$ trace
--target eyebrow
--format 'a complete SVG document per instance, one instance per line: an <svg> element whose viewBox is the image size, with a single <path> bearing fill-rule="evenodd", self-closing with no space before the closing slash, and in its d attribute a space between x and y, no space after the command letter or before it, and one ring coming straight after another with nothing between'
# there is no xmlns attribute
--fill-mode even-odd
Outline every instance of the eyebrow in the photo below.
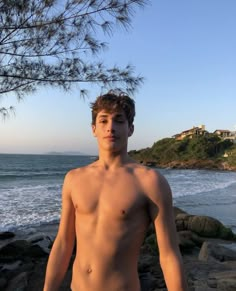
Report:
<svg viewBox="0 0 236 291"><path fill-rule="evenodd" d="M109 116L106 114L101 114L103 115L98 115L98 118L101 118Z"/></svg>
<svg viewBox="0 0 236 291"><path fill-rule="evenodd" d="M117 114L113 117L116 118L120 118L123 117L121 118L125 117L124 114L120 113L122 114ZM97 116L99 117L97 118L101 118L108 117L108 114L102 114Z"/></svg>

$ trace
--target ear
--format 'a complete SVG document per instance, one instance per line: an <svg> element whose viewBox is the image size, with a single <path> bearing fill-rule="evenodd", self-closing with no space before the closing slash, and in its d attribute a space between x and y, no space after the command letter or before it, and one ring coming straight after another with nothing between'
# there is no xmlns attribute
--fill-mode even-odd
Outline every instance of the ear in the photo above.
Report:
<svg viewBox="0 0 236 291"><path fill-rule="evenodd" d="M129 128L128 137L132 136L132 135L134 131L134 125L133 124L129 126Z"/></svg>
<svg viewBox="0 0 236 291"><path fill-rule="evenodd" d="M93 123L91 127L92 128L92 132L94 137L96 137L96 127Z"/></svg>

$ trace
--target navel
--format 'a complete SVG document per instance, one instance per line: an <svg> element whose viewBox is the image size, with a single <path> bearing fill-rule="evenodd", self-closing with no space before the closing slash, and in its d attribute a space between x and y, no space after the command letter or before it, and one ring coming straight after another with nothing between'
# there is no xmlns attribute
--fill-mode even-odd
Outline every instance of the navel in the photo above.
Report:
<svg viewBox="0 0 236 291"><path fill-rule="evenodd" d="M92 268L89 267L87 270L87 274L91 274L92 272Z"/></svg>
<svg viewBox="0 0 236 291"><path fill-rule="evenodd" d="M121 210L121 214L124 215L126 214L126 211L125 210Z"/></svg>

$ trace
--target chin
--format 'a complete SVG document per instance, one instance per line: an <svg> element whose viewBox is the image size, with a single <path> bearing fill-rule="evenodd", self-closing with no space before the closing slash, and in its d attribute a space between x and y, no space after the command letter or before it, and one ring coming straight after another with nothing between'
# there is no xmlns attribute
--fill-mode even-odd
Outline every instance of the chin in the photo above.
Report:
<svg viewBox="0 0 236 291"><path fill-rule="evenodd" d="M122 151L122 148L116 145L110 145L105 147L104 148L104 149L111 152L112 153L114 153Z"/></svg>

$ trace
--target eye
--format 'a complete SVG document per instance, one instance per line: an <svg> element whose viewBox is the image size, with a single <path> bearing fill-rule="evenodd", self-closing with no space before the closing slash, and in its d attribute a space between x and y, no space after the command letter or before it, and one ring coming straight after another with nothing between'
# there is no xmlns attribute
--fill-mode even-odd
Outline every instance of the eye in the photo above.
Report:
<svg viewBox="0 0 236 291"><path fill-rule="evenodd" d="M99 123L106 123L108 121L105 119L101 119L100 118Z"/></svg>
<svg viewBox="0 0 236 291"><path fill-rule="evenodd" d="M124 123L124 120L122 119L117 119L116 122L119 123Z"/></svg>

